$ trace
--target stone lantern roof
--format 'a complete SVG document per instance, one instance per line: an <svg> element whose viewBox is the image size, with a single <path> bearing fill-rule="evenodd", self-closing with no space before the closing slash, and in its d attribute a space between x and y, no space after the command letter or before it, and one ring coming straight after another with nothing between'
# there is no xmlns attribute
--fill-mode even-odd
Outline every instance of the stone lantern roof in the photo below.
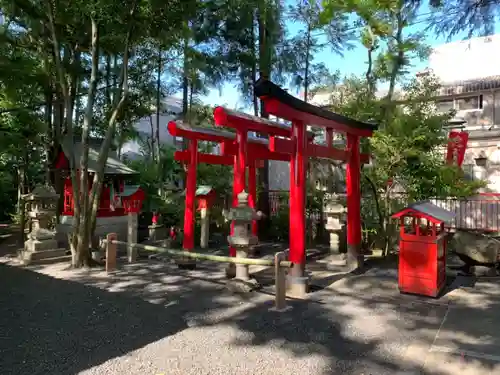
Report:
<svg viewBox="0 0 500 375"><path fill-rule="evenodd" d="M31 193L23 195L22 198L27 201L48 200L56 200L59 198L59 194L56 193L53 187L46 185L42 185L44 186L39 186L35 187Z"/></svg>

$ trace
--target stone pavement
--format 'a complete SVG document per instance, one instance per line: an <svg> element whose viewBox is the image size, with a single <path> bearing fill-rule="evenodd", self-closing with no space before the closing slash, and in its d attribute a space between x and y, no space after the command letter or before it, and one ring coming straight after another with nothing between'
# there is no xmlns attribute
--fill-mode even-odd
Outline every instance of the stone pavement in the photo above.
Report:
<svg viewBox="0 0 500 375"><path fill-rule="evenodd" d="M418 311L418 316L414 316L414 323L417 333L408 344L405 354L405 361L410 363L419 362L417 373L442 374L467 374L476 375L489 374L493 375L500 374L500 278L480 279L452 274L448 275L449 283L443 296L437 299L400 294L397 288L397 271L393 269L372 269L363 275L346 277L336 281L323 290L318 292L315 298L325 301L332 301L334 296L342 295L351 298L362 297L373 300L375 304L384 304L404 306L409 311ZM435 319L432 324L428 324L432 317Z"/></svg>
<svg viewBox="0 0 500 375"><path fill-rule="evenodd" d="M398 294L394 269L373 269L362 275L354 276L332 271L326 272L311 266L314 278L323 288L312 293L308 301L289 301L293 309L284 313L271 312L273 287L267 284L263 292L240 296L229 293L225 287L223 268L204 263L195 271L180 271L173 265L158 261L124 266L112 276L99 270L73 271L62 265L31 267L33 271L0 264L0 367L0 374L118 374L122 375L175 374L280 374L301 373L313 375L413 375L500 374L500 330L498 326L500 307L500 283L495 279L472 283L464 278L455 280L444 297L437 300Z"/></svg>

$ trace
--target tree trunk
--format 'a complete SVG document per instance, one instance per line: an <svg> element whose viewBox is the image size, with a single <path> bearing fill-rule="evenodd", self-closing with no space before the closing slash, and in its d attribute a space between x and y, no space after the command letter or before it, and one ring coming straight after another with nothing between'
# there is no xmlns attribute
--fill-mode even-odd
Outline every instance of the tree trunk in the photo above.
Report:
<svg viewBox="0 0 500 375"><path fill-rule="evenodd" d="M311 25L308 21L307 29L306 46L305 72L304 75L304 101L307 102L308 100L309 78L310 61L311 37Z"/></svg>
<svg viewBox="0 0 500 375"><path fill-rule="evenodd" d="M161 97L161 84L162 62L162 55L161 45L158 48L158 65L157 69L158 69L157 75L156 100L156 135L152 133L153 139L152 143L153 145L153 160L155 159L154 146L156 142L156 150L157 164L159 167L161 162L160 153L160 131Z"/></svg>
<svg viewBox="0 0 500 375"><path fill-rule="evenodd" d="M389 82L389 86L388 93L386 98L384 119L387 121L392 113L394 103L393 102L393 98L396 86L396 81L403 63L404 56L403 37L403 31L405 24L404 22L401 8L396 12L397 28L395 39L396 45L396 57L394 57L393 65Z"/></svg>
<svg viewBox="0 0 500 375"><path fill-rule="evenodd" d="M158 163L158 162L155 158L155 136L156 138L154 127L152 116L150 115L149 117L150 121L151 139L151 143L147 142L148 151L152 157L152 161Z"/></svg>
<svg viewBox="0 0 500 375"><path fill-rule="evenodd" d="M125 104L129 92L128 83L129 44L133 27L129 27L125 41L124 52L122 62L122 67L119 86L117 91L120 96L116 96L116 100L114 100L113 109L108 124L104 140L100 148L96 171L94 177L90 195L89 207L91 211L85 222L86 230L90 239L92 234L95 230L97 218L97 212L100 205L100 201L104 178L104 172L113 138L115 134L117 119ZM135 1L132 6L130 17L133 18L137 5L137 1Z"/></svg>
<svg viewBox="0 0 500 375"><path fill-rule="evenodd" d="M185 123L188 119L188 98L189 88L188 71L189 67L188 54L189 40L186 36L184 40L183 55L183 73L182 90L183 94L182 99L182 118ZM187 171L187 164L183 163L183 186L186 187ZM188 141L185 137L182 140L182 149L185 150L188 148Z"/></svg>
<svg viewBox="0 0 500 375"><path fill-rule="evenodd" d="M257 61L256 40L255 31L256 33L255 26L255 13L253 13L252 21L251 40L252 64L251 68L252 88L254 88L256 84L257 80ZM254 113L255 117L259 115L259 106L258 99L256 95L254 90L252 90L252 100Z"/></svg>
<svg viewBox="0 0 500 375"><path fill-rule="evenodd" d="M98 48L99 40L98 25L95 19L91 18L92 28L92 42L91 53L92 65L87 97L87 101L82 130L81 147L82 147L79 170L80 174L81 208L80 215L80 226L78 229L78 243L76 249L75 260L74 267L89 266L90 255L89 251L90 233L88 229L89 206L88 181L89 139L93 115L94 104L96 96L98 77L99 50Z"/></svg>
<svg viewBox="0 0 500 375"><path fill-rule="evenodd" d="M106 68L105 83L106 85L105 90L106 104L109 108L111 105L111 58L111 54L107 52L106 57Z"/></svg>
<svg viewBox="0 0 500 375"><path fill-rule="evenodd" d="M53 10L51 2L46 2L49 26L52 42L52 50L56 73L57 81L59 88L56 92L58 95L58 107L54 117L54 123L59 125L54 127L55 132L62 131L55 135L55 139L60 139L61 133L65 133L71 142L73 142L73 132L72 113L70 91L67 79L67 73L61 60L61 48L59 42L58 34L56 33ZM72 152L69 156L70 169L73 188L74 200L74 218L72 228L72 233L70 237L70 247L73 257L73 264L76 264L76 248L78 243L77 236L80 220L80 191L79 184L76 173L76 161ZM64 126L64 130L60 129Z"/></svg>
<svg viewBox="0 0 500 375"><path fill-rule="evenodd" d="M264 5L257 15L259 35L259 70L260 78L269 80L271 68L271 50L273 47L269 42L269 37L267 21L267 12ZM269 215L270 211L269 200L269 161L265 159L263 167L258 170L257 181L259 189L260 187L258 202L258 209L264 213L264 218L258 221L259 237L263 239L267 236L266 232L269 225ZM269 115L266 111L262 99L260 102L260 114L262 118L269 118ZM258 134L263 138L267 138L267 134Z"/></svg>
<svg viewBox="0 0 500 375"><path fill-rule="evenodd" d="M25 179L25 162L23 158L18 158L18 163L17 178L18 182L17 201L17 214L20 215L22 206L22 198L21 198L24 193Z"/></svg>
<svg viewBox="0 0 500 375"><path fill-rule="evenodd" d="M44 143L45 151L45 183L50 186L51 183L51 169L52 155L51 151L55 143L53 138L52 119L52 110L53 100L52 89L50 80L48 86L45 91L45 98L46 102L45 109L45 120L47 127L46 138Z"/></svg>

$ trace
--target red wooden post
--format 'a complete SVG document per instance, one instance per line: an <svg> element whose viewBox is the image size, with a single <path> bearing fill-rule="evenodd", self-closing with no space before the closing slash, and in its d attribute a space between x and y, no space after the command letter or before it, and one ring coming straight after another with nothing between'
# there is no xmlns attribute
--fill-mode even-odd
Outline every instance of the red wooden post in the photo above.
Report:
<svg viewBox="0 0 500 375"><path fill-rule="evenodd" d="M329 128L327 128L326 131L326 143L328 148L332 148L333 146L333 129Z"/></svg>
<svg viewBox="0 0 500 375"><path fill-rule="evenodd" d="M238 145L237 155L237 159L238 167L235 171L237 186L236 191L236 195L245 189L246 181L247 152L247 131L244 129L238 129L237 134L236 141Z"/></svg>
<svg viewBox="0 0 500 375"><path fill-rule="evenodd" d="M238 158L236 154L233 159L234 159L233 170L233 179L232 200L232 207L235 207L237 204L237 196L238 180L237 171L239 167ZM229 246L229 256L231 257L235 257L236 255L236 250L233 246ZM230 235L233 235L234 231L234 222L232 221L230 225Z"/></svg>
<svg viewBox="0 0 500 375"><path fill-rule="evenodd" d="M346 172L347 198L347 233L348 255L348 266L354 268L363 266L363 256L360 252L361 248L361 218L360 205L361 201L360 182L360 145L359 136L347 134L347 148L350 152L350 156Z"/></svg>
<svg viewBox="0 0 500 375"><path fill-rule="evenodd" d="M292 138L296 146L290 162L290 246L289 259L293 264L290 274L293 278L303 278L305 265L305 204L306 182L306 157L305 153L306 147L306 130L303 122L295 121L292 124ZM305 285L303 280L295 280L297 289ZM292 285L295 282L291 280Z"/></svg>
<svg viewBox="0 0 500 375"><path fill-rule="evenodd" d="M184 227L183 250L192 250L194 247L195 202L196 186L197 164L197 149L198 143L197 139L189 139L189 149L190 157L187 174L186 185L185 213L184 218Z"/></svg>
<svg viewBox="0 0 500 375"><path fill-rule="evenodd" d="M256 189L256 166L254 162L249 164L248 171L248 182L249 204L250 207L255 209L256 207L257 196ZM253 219L252 224L252 234L257 235L258 230L257 221Z"/></svg>

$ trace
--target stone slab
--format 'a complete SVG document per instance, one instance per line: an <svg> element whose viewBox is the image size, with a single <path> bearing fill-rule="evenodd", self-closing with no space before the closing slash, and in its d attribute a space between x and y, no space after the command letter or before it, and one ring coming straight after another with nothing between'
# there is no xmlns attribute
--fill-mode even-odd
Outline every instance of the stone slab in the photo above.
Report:
<svg viewBox="0 0 500 375"><path fill-rule="evenodd" d="M39 251L32 251L20 250L19 254L19 258L23 264L28 265L26 264L31 264L44 263L43 261L47 259L63 257L67 256L67 250L63 248L53 248L49 250Z"/></svg>
<svg viewBox="0 0 500 375"><path fill-rule="evenodd" d="M33 252L49 250L56 249L58 248L58 244L57 240L54 239L50 240L34 240L30 239L30 240L25 241L25 248L24 246L25 251Z"/></svg>
<svg viewBox="0 0 500 375"><path fill-rule="evenodd" d="M482 357L486 360L493 360L500 363L500 341L499 306L494 307L485 305L484 308L462 307L451 307L446 316L439 332L435 339L434 346L442 351L446 348L456 353L478 353L477 357Z"/></svg>

